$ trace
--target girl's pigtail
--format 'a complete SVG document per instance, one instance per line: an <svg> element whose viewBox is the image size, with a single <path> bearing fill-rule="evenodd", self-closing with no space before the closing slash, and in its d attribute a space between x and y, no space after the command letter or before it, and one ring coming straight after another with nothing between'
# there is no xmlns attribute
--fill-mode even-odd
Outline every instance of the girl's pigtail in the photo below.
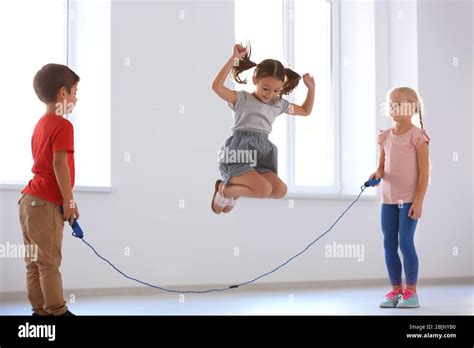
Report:
<svg viewBox="0 0 474 348"><path fill-rule="evenodd" d="M240 73L241 73L254 67L258 65L250 60L251 50L250 44L249 43L248 48L246 55L237 61L235 63L233 67L232 66L231 74L234 79L237 83L243 84L247 84L247 79L242 80L240 77Z"/></svg>
<svg viewBox="0 0 474 348"><path fill-rule="evenodd" d="M422 109L420 106L419 115L419 119L421 127L421 129L425 129L424 128L422 117Z"/></svg>
<svg viewBox="0 0 474 348"><path fill-rule="evenodd" d="M291 93L298 85L301 78L299 74L288 68L285 68L285 74L286 80L282 86L281 90L280 95L287 95Z"/></svg>

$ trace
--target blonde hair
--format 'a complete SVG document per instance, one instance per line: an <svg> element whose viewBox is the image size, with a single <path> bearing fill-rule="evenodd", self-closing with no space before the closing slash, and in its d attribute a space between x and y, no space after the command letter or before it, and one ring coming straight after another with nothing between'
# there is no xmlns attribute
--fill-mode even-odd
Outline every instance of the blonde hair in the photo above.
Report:
<svg viewBox="0 0 474 348"><path fill-rule="evenodd" d="M387 95L387 103L389 104L391 97L400 97L406 100L407 102L416 104L415 108L414 113L418 113L419 117L419 121L422 129L424 128L422 114L424 111L423 101L417 92L413 89L409 87L405 87L395 87L390 90Z"/></svg>

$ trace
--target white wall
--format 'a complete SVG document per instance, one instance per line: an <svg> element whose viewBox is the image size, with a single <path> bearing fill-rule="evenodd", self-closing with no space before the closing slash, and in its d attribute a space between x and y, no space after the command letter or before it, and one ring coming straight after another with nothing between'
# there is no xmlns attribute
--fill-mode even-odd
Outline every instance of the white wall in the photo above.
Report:
<svg viewBox="0 0 474 348"><path fill-rule="evenodd" d="M418 52L419 44L418 40L417 23L419 16L423 16L423 13L417 13L417 1L393 1L385 3L389 8L390 34L389 41L391 55L390 58L390 72L391 82L393 86L406 85L417 89L418 85Z"/></svg>
<svg viewBox="0 0 474 348"><path fill-rule="evenodd" d="M472 194L472 155L473 149L472 140L473 134L472 129L472 77L473 61L472 46L473 42L472 29L472 1L461 0L449 2L439 1L420 1L418 5L418 43L419 89L426 105L426 113L425 126L433 140L430 146L432 170L428 197L424 208L428 217L423 220L422 233L417 235L419 244L429 246L430 259L441 273L458 273L473 274L472 251L473 217ZM459 256L453 256L453 248L458 248ZM458 59L458 66L453 66L453 59ZM453 160L457 155L458 161Z"/></svg>
<svg viewBox="0 0 474 348"><path fill-rule="evenodd" d="M474 242L472 239L472 233L474 230L474 150L472 150L471 153L472 157L471 164L471 186L472 190L471 199L471 248L474 248ZM471 64L474 59L474 3L471 3L472 12L471 15ZM471 74L472 75L471 82L471 110L470 115L474 115L474 66L471 65ZM471 149L474 149L474 122L471 120L472 129L471 136Z"/></svg>
<svg viewBox="0 0 474 348"><path fill-rule="evenodd" d="M376 116L379 109L376 103L376 78L374 66L376 62L375 45L375 7L373 2L367 2L359 3L351 1L346 1L340 7L340 35L341 39L340 46L341 61L340 74L341 93L340 102L340 126L341 134L340 145L342 150L341 171L342 191L352 194L359 194L360 186L367 176L374 171L377 165L376 147L373 142L377 135L376 124ZM366 193L371 194L373 189Z"/></svg>
<svg viewBox="0 0 474 348"><path fill-rule="evenodd" d="M132 3L120 1L112 5L112 174L113 193L76 193L87 240L119 267L131 275L160 285L231 284L247 280L272 268L302 249L305 245L326 230L348 204L347 200L295 199L295 208L289 208L288 200L241 200L233 213L226 216L214 216L209 207L214 181L217 177L216 152L222 141L229 135L232 120L230 109L210 91L209 86L215 74L230 54L233 43L233 4L228 2L151 2ZM468 217L472 210L471 179L472 138L469 109L470 88L468 79L453 78L447 88L438 88L437 75L443 81L450 78L451 68L440 65L442 58L431 53L435 42L441 42L469 60L466 39L457 39L459 26L468 26L472 19L466 3L449 10L441 5L434 7L422 4L418 7L419 29L419 86L431 112L425 122L432 138L433 181L425 205L424 221L417 240L420 260L420 278L464 276L472 276L472 260L464 248L458 258L450 257L451 245L471 246L472 220ZM386 278L381 233L379 227L379 201L360 201L336 228L303 256L262 282L293 282L319 280ZM62 271L65 288L91 288L136 286L124 279L101 261L65 228ZM16 204L17 191L0 191L1 225L1 242L21 243ZM1 291L20 291L25 289L24 266L22 259L1 259ZM366 260L324 258L324 245L334 242L345 244L364 244ZM449 113L436 104L444 99L458 101L462 106L458 112ZM449 161L451 152L458 150L466 160L455 164ZM445 117L456 118L451 127L444 123ZM377 99L387 91L385 87L377 91ZM473 68L467 63L462 68L467 73ZM130 153L130 162L124 161L124 152ZM125 247L130 247L131 256L124 256ZM234 256L234 247L239 247L240 256ZM179 208L180 200L184 200L185 208ZM123 66L128 57L131 66ZM180 105L184 105L184 114L180 114ZM455 174L460 180L452 183Z"/></svg>

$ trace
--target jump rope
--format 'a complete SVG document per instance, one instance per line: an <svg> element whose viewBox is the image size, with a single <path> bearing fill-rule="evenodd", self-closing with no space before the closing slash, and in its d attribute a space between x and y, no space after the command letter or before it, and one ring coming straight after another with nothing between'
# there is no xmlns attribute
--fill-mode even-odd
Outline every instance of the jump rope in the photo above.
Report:
<svg viewBox="0 0 474 348"><path fill-rule="evenodd" d="M340 215L332 225L326 231L311 242L302 250L275 268L252 279L245 282L240 283L221 288L215 288L203 290L183 290L166 288L148 283L128 275L119 269L110 261L98 253L94 247L84 239L84 234L76 219L71 226L73 230L72 235L77 238L78 238L85 244L101 259L107 263L116 271L124 277L128 279L147 286L153 288L170 293L191 294L202 294L214 292L222 292L248 285L277 271L308 250L308 249L325 235L333 229L333 228L360 198L366 188L375 186L379 184L381 179L377 179L373 178L366 182L361 186L361 190L358 195Z"/></svg>

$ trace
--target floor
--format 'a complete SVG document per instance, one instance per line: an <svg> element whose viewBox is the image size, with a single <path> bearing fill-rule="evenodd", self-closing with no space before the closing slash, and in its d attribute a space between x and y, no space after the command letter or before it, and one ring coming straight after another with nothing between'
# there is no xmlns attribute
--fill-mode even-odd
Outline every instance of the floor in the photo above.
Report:
<svg viewBox="0 0 474 348"><path fill-rule="evenodd" d="M473 285L444 285L440 286L426 286L418 290L421 307L414 309L382 309L377 306L389 289L380 287L361 288L311 289L288 292L283 290L273 291L261 291L237 290L225 293L198 295L185 295L160 293L149 295L94 297L75 298L75 303L69 304L70 310L78 315L473 315ZM29 304L25 301L0 301L0 315L30 315Z"/></svg>

